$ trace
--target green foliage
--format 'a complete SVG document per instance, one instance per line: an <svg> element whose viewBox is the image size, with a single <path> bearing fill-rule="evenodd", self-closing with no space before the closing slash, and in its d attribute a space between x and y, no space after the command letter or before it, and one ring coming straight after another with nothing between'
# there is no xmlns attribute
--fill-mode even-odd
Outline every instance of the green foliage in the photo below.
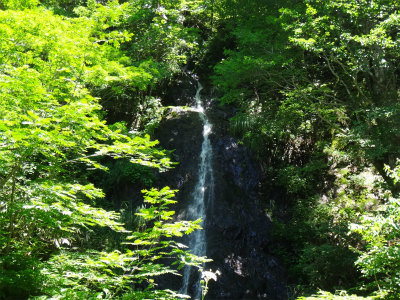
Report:
<svg viewBox="0 0 400 300"><path fill-rule="evenodd" d="M29 252L24 251L24 249L0 256L0 299L24 299L28 294L35 295L39 293L43 279L43 277L40 273L40 261L35 257L30 256Z"/></svg>
<svg viewBox="0 0 400 300"><path fill-rule="evenodd" d="M288 278L290 286L293 287L293 296L313 293L318 289L333 291L337 289L348 289L354 287L359 276L354 264L357 257L347 246L356 243L353 236L347 236L348 224L354 217L344 209L340 214L332 203L324 203L323 200L316 197L312 199L298 199L292 208L291 221L282 223L275 219L274 239L280 244L273 251L282 257L289 271Z"/></svg>
<svg viewBox="0 0 400 300"><path fill-rule="evenodd" d="M136 186L140 189L152 187L156 176L153 168L146 166L135 164L130 163L129 160L124 159L116 160L109 160L109 159L102 164L107 167L108 171L106 172L101 171L95 172L93 176L93 180L103 189L106 194L113 195L115 190L122 185L132 185Z"/></svg>
<svg viewBox="0 0 400 300"><path fill-rule="evenodd" d="M123 166L134 163L134 167L124 167L125 175L133 181L143 180L139 176L145 174L148 167L163 169L169 168L171 164L164 151L155 148L157 141L151 141L148 135L131 131L122 123L115 123L110 127L102 118L102 101L92 95L110 89L119 93L129 89L146 90L160 67L151 60L135 65L120 47L133 37L124 27L129 9L133 9L133 3L119 4L115 1L104 5L89 1L87 6L75 9L78 17L70 18L62 17L42 8L0 11L0 156L0 211L1 299L23 298L45 293L39 299L72 299L111 298L111 292L119 296L124 292L146 296L152 293L172 298L177 296L171 291L156 291L152 276L177 272L155 261L166 255L185 256L181 247L164 239L190 232L199 226L183 222L175 224L165 223L173 213L166 210L165 201L173 196L166 190L162 190L156 206L142 210L141 214L154 222L144 233L134 233L136 238L146 242L142 245L129 243L124 252L98 252L86 249L89 243L81 243L84 234L94 227L106 227L120 235L126 232L117 213L97 206L105 194L88 181L93 170L108 171L105 162L115 159L124 159ZM142 114L140 127L154 126L161 109L159 102L145 97L147 106L136 112ZM34 5L12 6L17 2L7 2L7 8L23 9ZM125 275L128 267L138 274ZM148 180L145 185L151 184L151 175ZM157 193L152 190L152 196L156 198ZM139 256L138 262L132 263Z"/></svg>
<svg viewBox="0 0 400 300"><path fill-rule="evenodd" d="M203 271L201 277L200 284L202 288L202 296L201 300L204 300L209 288L208 289L208 284L210 281L211 280L217 281L217 277L222 274L221 273L221 272L217 270L218 271L214 272L211 270L207 271Z"/></svg>
<svg viewBox="0 0 400 300"><path fill-rule="evenodd" d="M336 294L332 294L328 292L321 291L316 295L308 297L301 297L296 299L299 300L371 300L376 298L370 297L362 297L354 295L349 295L344 291L340 291L340 293Z"/></svg>
<svg viewBox="0 0 400 300"><path fill-rule="evenodd" d="M379 209L369 214L364 214L358 224L352 224L351 230L361 236L365 244L365 249L358 249L359 256L356 264L363 274L368 280L364 287L367 291L374 291L383 299L398 299L400 294L398 286L398 278L400 270L400 249L399 245L400 231L398 227L400 212L400 200L397 198L389 198ZM400 168L398 167L391 172L394 176L394 180L397 181Z"/></svg>
<svg viewBox="0 0 400 300"><path fill-rule="evenodd" d="M322 81L330 92L321 100L324 106L328 105L340 109L342 117L335 120L346 126L347 130L340 129L338 136L343 139L349 144L348 150L359 155L360 151L384 176L383 163L389 163L392 156L398 154L398 120L398 89L394 75L398 67L397 61L400 54L400 50L395 34L399 29L399 19L395 1L332 1L328 3L324 1L306 1L305 11L283 10L283 20L290 16L289 20L284 23L285 28L291 32L290 39L291 43L304 51L308 64L306 68L320 74L311 79L319 90ZM385 178L389 184L391 179ZM334 118L329 122L333 124Z"/></svg>
<svg viewBox="0 0 400 300"><path fill-rule="evenodd" d="M231 35L233 42L226 44L222 59L214 67L213 83L219 88L222 103L233 104L239 110L231 120L231 130L255 151L267 175L268 181L264 184L274 190L278 186L282 187L288 199L285 203L276 203L277 216L284 214L283 223L277 225L276 233L289 267L289 279L309 292L315 292L318 287L330 291L351 288L362 282L353 265L357 257L348 248L361 246L360 236L347 234L350 223L358 223L362 214L371 214L386 202L388 189L398 193L398 185L385 173L385 163L393 168L395 160L399 157L399 113L398 62L400 51L398 40L399 25L398 1L358 1L352 0L318 1L258 1L248 5L248 1L227 1L220 1L220 23ZM387 270L392 261L383 268L388 275L379 274L376 281L368 276L369 292L383 286L398 298L394 287L395 273ZM325 293L321 298L338 297ZM382 284L381 280L386 280L387 285Z"/></svg>
<svg viewBox="0 0 400 300"><path fill-rule="evenodd" d="M39 3L39 0L2 0L2 3L0 3L0 9L1 9L22 10L28 8L32 8L36 7Z"/></svg>
<svg viewBox="0 0 400 300"><path fill-rule="evenodd" d="M74 232L76 225L95 224L114 227L113 215L100 209L96 209L84 203L85 199L103 197L101 191L89 184L80 184L76 175L82 167L105 169L98 161L98 157L128 158L131 162L160 168L170 165L163 152L152 148L157 143L150 140L148 136L142 137L124 134L107 126L98 116L98 112L101 107L82 85L85 71L90 72L95 66L84 67L84 61L90 55L101 57L102 50L91 42L91 33L86 21L69 22L42 10L20 12L6 11L0 14L1 31L4 38L0 43L0 47L9 54L2 57L0 81L1 108L0 135L2 140L0 165L1 175L1 203L3 216L2 227L11 230L2 250L8 253L13 249L12 242L18 235L20 243L27 243L34 227L44 228L42 234L51 240L65 232Z"/></svg>
<svg viewBox="0 0 400 300"><path fill-rule="evenodd" d="M0 281L1 298L7 299L41 295L37 299L177 299L182 296L168 290L158 290L154 278L163 274L177 274L176 270L166 264L173 255L177 266L202 263L206 258L197 258L184 251L184 246L169 239L198 229L198 223L179 222L170 224L173 213L166 208L172 203L173 192L167 189L147 191L145 198L149 206L140 208L134 219L130 208L121 214L106 210L111 201L93 182L98 182L109 193L118 183L128 182L140 187L150 187L153 180L151 168L165 169L171 166L165 151L159 150L149 136L157 126L164 111L162 104L162 87L187 64L193 65L193 57L206 63L198 69L205 71L215 62L213 79L222 103L234 105L238 113L231 120L231 131L254 150L268 176L267 188L279 186L290 199L290 214L285 215L286 224L277 223L280 247L290 267L290 281L313 294L319 287L329 291L361 285L366 293L373 293L384 299L398 299L398 198L400 172L394 163L399 156L400 116L398 79L400 51L398 39L400 24L397 0L307 0L303 1L183 0L132 1L5 0L0 3ZM127 241L116 250L98 250L113 243L82 241L104 230ZM306 299L363 299L360 297L322 292ZM354 260L365 279L361 280L353 265ZM109 169L109 177L96 175ZM347 234L350 223L354 223L351 234ZM128 233L126 227L136 228L134 233ZM123 227L121 219L130 223Z"/></svg>
<svg viewBox="0 0 400 300"><path fill-rule="evenodd" d="M144 201L147 205L137 213L148 225L142 230L128 233L125 240L123 249L109 252L88 251L82 252L61 251L43 264L40 272L44 278L44 287L42 292L48 296L33 297L33 299L147 299L180 299L185 296L169 290L162 290L156 287L155 279L159 276L167 274L179 275L178 271L170 266L177 265L180 270L186 263L199 267L208 259L204 257L197 257L185 252L186 246L171 239L182 236L200 228L199 224L200 220L193 222L185 221L171 222L174 212L167 209L170 205L176 202L172 199L175 192L166 187L160 190L152 189L144 192ZM164 264L167 258L169 265Z"/></svg>
<svg viewBox="0 0 400 300"><path fill-rule="evenodd" d="M129 1L119 4L115 1L109 3L105 6L94 2L89 2L87 6L76 8L75 12L100 24L108 24L104 29L112 28L112 32L128 33L129 40L121 41L111 38L98 37L96 43L117 42L120 46L119 52L113 51L108 54L112 57L118 57L118 63L126 67L121 75L104 73L101 68L94 70L91 74L90 88L94 95L101 98L101 103L107 112L107 119L112 123L123 120L127 122L131 129L141 131L146 129L150 134L159 121L163 111L160 101L160 93L159 86L169 81L173 76L181 71L181 66L187 63L190 56L197 49L198 39L198 32L195 28L186 26L186 16L191 17L189 11L202 11L203 9L197 1ZM115 74L120 67L114 64Z"/></svg>

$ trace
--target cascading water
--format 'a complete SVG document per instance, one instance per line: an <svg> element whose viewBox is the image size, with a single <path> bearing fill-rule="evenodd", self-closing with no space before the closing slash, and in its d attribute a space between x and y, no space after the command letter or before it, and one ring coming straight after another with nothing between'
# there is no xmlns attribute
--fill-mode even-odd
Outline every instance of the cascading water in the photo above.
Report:
<svg viewBox="0 0 400 300"><path fill-rule="evenodd" d="M186 216L187 220L196 220L200 218L203 220L201 226L205 228L206 220L206 207L212 206L214 194L214 180L212 164L213 151L209 137L212 127L205 112L200 95L202 88L201 84L199 82L195 98L196 100L196 110L199 114L203 124L203 137L198 174L198 180L196 185L189 205L187 208ZM194 272L190 266L187 266L184 270L181 293L186 294L191 293L194 299L201 299L200 273ZM198 256L206 256L206 233L204 228L203 230L197 230L189 236L188 246L192 253ZM188 287L192 283L194 283L192 287Z"/></svg>

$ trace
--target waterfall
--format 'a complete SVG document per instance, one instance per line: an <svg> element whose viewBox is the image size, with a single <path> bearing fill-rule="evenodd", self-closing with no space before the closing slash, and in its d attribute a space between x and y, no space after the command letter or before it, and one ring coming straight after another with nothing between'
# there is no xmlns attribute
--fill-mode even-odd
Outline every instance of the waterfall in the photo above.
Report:
<svg viewBox="0 0 400 300"><path fill-rule="evenodd" d="M212 127L205 112L200 95L202 88L202 86L199 82L195 97L196 101L196 111L198 112L203 124L203 129L202 136L203 140L201 150L198 172L198 180L188 206L186 216L187 220L195 220L201 218L202 220L202 227L205 228L206 222L206 208L211 206L213 202L214 192L214 178L212 164L213 151L209 137ZM194 299L201 299L200 273L199 275L197 271L194 273L191 267L187 266L184 270L181 293L186 294L191 293ZM188 245L191 252L198 256L206 256L206 251L207 247L206 242L206 234L205 229L201 230L197 230L190 235ZM195 284L191 290L189 286L192 281Z"/></svg>

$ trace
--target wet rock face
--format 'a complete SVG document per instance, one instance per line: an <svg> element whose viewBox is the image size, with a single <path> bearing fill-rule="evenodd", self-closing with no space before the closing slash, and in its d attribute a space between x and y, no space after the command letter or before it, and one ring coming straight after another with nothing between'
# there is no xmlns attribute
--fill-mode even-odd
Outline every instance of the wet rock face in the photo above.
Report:
<svg viewBox="0 0 400 300"><path fill-rule="evenodd" d="M273 300L286 299L286 289L284 283L284 271L278 261L269 254L270 243L269 234L271 223L258 203L260 179L261 173L258 166L252 158L250 153L233 138L217 132L214 138L214 156L215 198L213 208L209 210L207 227L208 247L207 256L215 260L206 267L221 271L221 275L216 283L211 283L208 299L269 299Z"/></svg>
<svg viewBox="0 0 400 300"><path fill-rule="evenodd" d="M215 194L213 203L207 203L207 218L205 226L207 241L207 256L214 261L207 264L206 269L218 270L221 274L216 282L210 281L207 299L260 299L279 300L288 299L285 284L284 271L279 261L271 255L269 249L274 246L270 243L269 232L272 224L259 204L259 191L261 171L248 150L227 134L227 118L233 112L228 109L223 109L212 103L207 111L209 118L213 124L213 132L211 138L214 156L213 161L214 169L214 188ZM161 123L156 137L163 148L174 150L173 159L180 163L173 170L160 174L160 185L168 185L172 188L181 189L177 195L178 204L175 208L178 219L183 217L185 208L190 198L196 183L202 140L202 123L197 113L190 111L183 111L171 115ZM185 102L190 104L190 99L180 99L179 103ZM179 282L175 282L173 288L179 287Z"/></svg>
<svg viewBox="0 0 400 300"><path fill-rule="evenodd" d="M189 111L182 111L178 113L173 112L168 118L161 123L156 133L156 137L159 141L162 148L173 151L171 159L179 164L175 168L160 174L159 185L164 186L169 186L174 189L179 189L177 196L178 204L174 209L178 212L182 212L187 204L196 183L199 160L199 155L201 150L202 138L202 122L197 112Z"/></svg>

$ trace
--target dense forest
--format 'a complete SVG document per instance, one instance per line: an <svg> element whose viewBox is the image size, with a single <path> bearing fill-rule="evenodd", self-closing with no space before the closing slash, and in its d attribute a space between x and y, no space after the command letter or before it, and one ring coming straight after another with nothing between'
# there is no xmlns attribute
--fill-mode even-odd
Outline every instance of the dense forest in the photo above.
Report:
<svg viewBox="0 0 400 300"><path fill-rule="evenodd" d="M327 300L400 299L400 137L400 0L394 0L93 0L0 0L0 299L184 299L178 291L162 287L156 279L161 276L178 275L184 265L197 266L203 274L203 300L216 275L202 269L208 258L194 256L178 238L201 229L199 221L176 220L173 209L175 191L167 187L154 188L156 175L176 166L169 151L163 150L153 136L169 107L165 95L186 71L195 73L214 95L213 102L234 108L235 114L229 120L229 132L253 153L263 173L261 204L272 221L273 254L283 262L286 269L288 299ZM110 196L120 182L128 182L143 192L143 204L135 208ZM277 188L283 194L278 201L270 197Z"/></svg>

